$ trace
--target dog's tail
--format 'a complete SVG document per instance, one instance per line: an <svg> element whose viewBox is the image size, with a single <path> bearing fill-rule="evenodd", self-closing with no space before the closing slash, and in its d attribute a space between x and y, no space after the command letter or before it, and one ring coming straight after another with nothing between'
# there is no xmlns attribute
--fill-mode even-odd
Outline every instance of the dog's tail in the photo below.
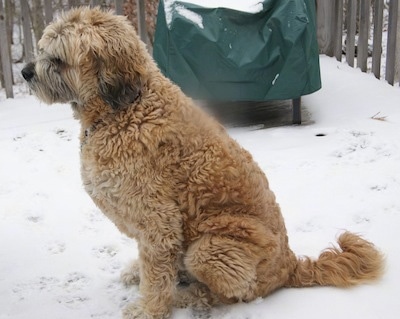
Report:
<svg viewBox="0 0 400 319"><path fill-rule="evenodd" d="M345 232L339 236L338 242L340 249L335 247L326 249L322 252L317 260L313 260L307 257L299 258L295 269L285 286L290 287L302 287L319 285L328 286L346 287L359 284L373 281L379 279L383 272L384 266L384 257L373 244L356 235L349 232Z"/></svg>

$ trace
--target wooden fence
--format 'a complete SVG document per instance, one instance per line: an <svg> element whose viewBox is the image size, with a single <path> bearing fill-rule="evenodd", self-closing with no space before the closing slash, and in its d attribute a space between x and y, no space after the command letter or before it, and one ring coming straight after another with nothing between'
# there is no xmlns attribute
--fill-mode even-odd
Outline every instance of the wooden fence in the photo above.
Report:
<svg viewBox="0 0 400 319"><path fill-rule="evenodd" d="M377 79L381 78L381 73L383 70L385 80L392 85L399 80L400 66L400 21L398 21L399 11L399 7L398 0L392 0L388 1L380 0L317 0L317 17L318 37L320 52L331 56L335 56L338 61L345 60L350 66L359 68L364 72L372 72Z"/></svg>
<svg viewBox="0 0 400 319"><path fill-rule="evenodd" d="M383 69L384 77L388 83L392 85L398 80L400 64L400 24L398 20L399 8L398 0L316 0L317 10L317 30L320 53L335 57L340 61L344 60L352 67L356 66L364 72L371 72L379 79ZM7 29L7 6L3 6L11 0L0 0L0 81L6 92L8 98L13 97L13 81L11 51L11 43ZM65 9L82 4L112 6L118 15L123 13L124 0L34 0L42 1L45 23L49 23L53 17L56 2ZM20 14L23 33L24 61L32 60L34 51L32 24L28 0L19 0L21 16ZM136 2L138 14L138 31L143 41L147 39L145 16L145 0L130 0ZM396 36L397 38L397 50L396 47Z"/></svg>

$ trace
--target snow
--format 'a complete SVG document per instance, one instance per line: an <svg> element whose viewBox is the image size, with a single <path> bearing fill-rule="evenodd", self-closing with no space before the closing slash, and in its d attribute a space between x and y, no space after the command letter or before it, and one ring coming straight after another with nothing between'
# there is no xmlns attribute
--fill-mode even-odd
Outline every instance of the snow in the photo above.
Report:
<svg viewBox="0 0 400 319"><path fill-rule="evenodd" d="M180 2L191 3L202 7L209 8L228 8L239 11L251 13L256 13L262 11L263 5L261 1L257 0L234 0L236 1L228 0L185 0L181 1L175 0L164 0L164 6L165 12L167 25L170 26L172 21L172 15L174 10L179 14L200 27L202 29L204 28L201 15L191 11L180 4Z"/></svg>
<svg viewBox="0 0 400 319"><path fill-rule="evenodd" d="M244 12L255 13L260 12L263 8L262 1L258 0L234 0L236 1L228 0L181 0L183 1L175 0L164 0L165 7L169 7L175 4L175 2L180 2L191 3L202 7L209 8L229 8L235 10Z"/></svg>
<svg viewBox="0 0 400 319"><path fill-rule="evenodd" d="M347 289L320 287L296 289L282 289L264 299L260 298L251 303L212 308L210 317L217 319L299 318L318 319L352 318L356 319L397 318L400 311L398 299L400 292L400 256L397 227L400 223L400 89L338 62L331 58L321 56L322 90L303 98L303 105L312 118L303 125L267 128L261 126L229 128L229 134L251 152L266 174L282 208L292 249L299 255L317 256L320 251L330 245L344 229L359 233L375 243L387 256L386 274L378 283ZM45 106L32 97L22 93L14 99L4 99L4 91L0 93L0 319L57 318L119 318L123 306L138 297L138 287L125 288L119 281L119 273L127 262L137 256L136 244L120 233L99 211L84 192L79 174L79 128L68 105ZM176 309L173 314L174 319L201 318L189 309Z"/></svg>
<svg viewBox="0 0 400 319"><path fill-rule="evenodd" d="M196 13L189 10L183 6L180 5L175 7L176 12L190 21L191 21L202 29L204 29L203 23L202 16Z"/></svg>
<svg viewBox="0 0 400 319"><path fill-rule="evenodd" d="M258 0L234 0L236 1L228 0L186 0L182 2L185 2L195 4L202 7L211 8L229 8L235 10L244 12L255 13L260 12L263 8L262 1ZM166 0L169 1L177 1L175 0Z"/></svg>

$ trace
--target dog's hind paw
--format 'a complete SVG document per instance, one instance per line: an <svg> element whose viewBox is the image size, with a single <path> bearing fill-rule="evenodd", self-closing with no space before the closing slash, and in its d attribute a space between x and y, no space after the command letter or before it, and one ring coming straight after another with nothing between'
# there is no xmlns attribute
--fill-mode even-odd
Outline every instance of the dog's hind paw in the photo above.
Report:
<svg viewBox="0 0 400 319"><path fill-rule="evenodd" d="M132 303L127 306L123 311L123 319L166 319L169 317L169 313L165 313L163 312L155 314L152 314L146 313L139 303Z"/></svg>
<svg viewBox="0 0 400 319"><path fill-rule="evenodd" d="M123 284L127 286L134 285L138 285L140 282L140 277L139 264L137 260L136 260L132 262L121 272L120 278Z"/></svg>

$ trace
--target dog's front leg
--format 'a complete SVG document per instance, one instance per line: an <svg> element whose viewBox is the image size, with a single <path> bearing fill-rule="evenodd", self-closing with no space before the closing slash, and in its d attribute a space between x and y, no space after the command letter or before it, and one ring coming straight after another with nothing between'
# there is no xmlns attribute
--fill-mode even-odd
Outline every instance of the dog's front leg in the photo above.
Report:
<svg viewBox="0 0 400 319"><path fill-rule="evenodd" d="M136 303L129 305L124 312L124 319L161 319L168 318L171 310L177 282L177 273L178 271L176 259L176 252L169 250L165 250L145 245L140 250L140 270L141 276L140 287L141 299Z"/></svg>
<svg viewBox="0 0 400 319"><path fill-rule="evenodd" d="M178 257L181 250L181 227L171 227L171 219L169 219L167 224L160 221L152 223L156 227L145 232L139 240L140 286L141 299L136 303L129 305L124 311L124 319L161 319L168 318L170 314L176 289L178 272ZM170 227L161 227L166 225Z"/></svg>

